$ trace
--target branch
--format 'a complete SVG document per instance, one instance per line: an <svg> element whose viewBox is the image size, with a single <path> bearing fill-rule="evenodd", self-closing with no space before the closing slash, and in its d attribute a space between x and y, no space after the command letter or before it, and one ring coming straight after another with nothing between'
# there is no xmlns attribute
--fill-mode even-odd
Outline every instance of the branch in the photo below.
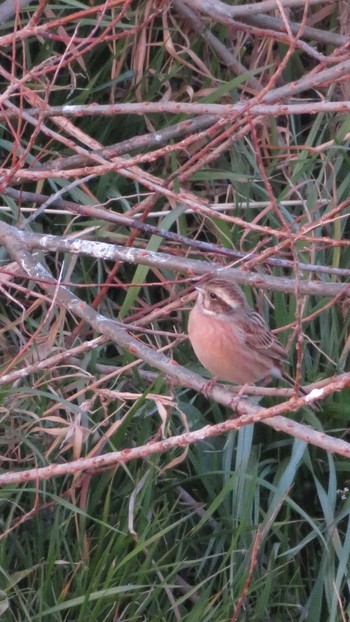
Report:
<svg viewBox="0 0 350 622"><path fill-rule="evenodd" d="M130 218L117 212L103 208L87 205L81 205L54 195L49 196L38 193L27 192L8 187L2 193L20 202L28 202L41 205L40 209L36 208L30 218L40 214L43 206L47 209L49 205L58 207L72 213L90 218L94 218L139 230L150 235L156 235L179 244L184 248L187 247L197 249L202 252L228 257L234 260L241 259L243 264L247 257L247 253L224 247L222 245L206 242L185 236L144 222L136 218ZM298 270L303 271L331 274L346 278L350 277L350 270L331 266L298 262ZM291 269L295 270L295 262L287 259L268 257L264 264ZM254 253L249 253L249 259L259 261L259 256ZM67 191L65 186L60 192ZM166 212L160 214L165 216Z"/></svg>
<svg viewBox="0 0 350 622"><path fill-rule="evenodd" d="M274 11L278 9L278 3L274 0L262 0L261 2L253 3L245 3L244 5L232 6L225 3L220 0L190 0L186 0L186 2L191 4L192 7L213 17L234 17L246 15L255 15L258 13L263 12ZM281 0L281 5L285 8L305 8L305 0ZM309 6L329 3L330 0L308 0L308 4Z"/></svg>
<svg viewBox="0 0 350 622"><path fill-rule="evenodd" d="M99 456L80 459L62 464L53 463L46 467L36 468L10 473L0 474L0 486L19 484L31 480L37 481L67 475L71 475L83 471L115 467L121 464L125 464L136 459L143 459L152 455L168 452L173 449L186 447L199 441L224 434L260 420L258 413L265 413L273 410L266 411L257 408L257 414L224 421L222 423L211 426L207 426L199 430L172 437L156 442L151 442L143 446L127 448L120 451L112 452ZM346 457L350 458L350 444L342 440L334 438L284 417L278 416L271 418L265 418L263 422L279 431L282 430L295 437Z"/></svg>
<svg viewBox="0 0 350 622"><path fill-rule="evenodd" d="M65 252L114 261L122 261L136 265L141 264L161 269L165 266L190 275L202 275L210 273L231 279L242 285L248 285L266 289L293 293L295 289L295 280L268 275L264 275L233 268L218 268L217 264L206 261L195 260L174 256L169 254L130 247L126 247L106 243L19 231L14 227L0 222L0 237L11 255L11 239L17 240L21 248L36 249L54 252ZM339 296L350 297L350 285L328 282L300 281L300 290L301 295L330 296ZM44 286L54 282L53 277L42 268L35 276L36 280ZM32 273L31 278L35 277Z"/></svg>
<svg viewBox="0 0 350 622"><path fill-rule="evenodd" d="M323 30L307 26L303 26L302 37L314 40L314 41L336 46L344 46L348 44L349 39L347 36L326 30ZM259 14L261 15L252 15L242 16L242 19L249 24L265 28L271 28L279 30L285 30L285 27L281 19L275 17ZM297 35L300 31L300 23L289 22L289 27L293 35Z"/></svg>
<svg viewBox="0 0 350 622"><path fill-rule="evenodd" d="M45 109L37 107L25 109L16 108L12 107L10 110L0 111L0 120L21 117L24 113L33 117L45 118L59 116L70 118L81 118L91 116L101 116L106 117L127 114L131 115L162 114L209 115L214 117L211 121L215 121L215 116L227 117L229 121L232 116L246 115L249 111L249 115L272 116L328 113L332 112L339 113L345 113L350 111L350 101L311 101L307 103L282 104L256 104L250 105L241 101L235 104L184 103L175 101L155 102L146 102L119 104L100 104L45 106ZM154 143L159 146L160 140Z"/></svg>

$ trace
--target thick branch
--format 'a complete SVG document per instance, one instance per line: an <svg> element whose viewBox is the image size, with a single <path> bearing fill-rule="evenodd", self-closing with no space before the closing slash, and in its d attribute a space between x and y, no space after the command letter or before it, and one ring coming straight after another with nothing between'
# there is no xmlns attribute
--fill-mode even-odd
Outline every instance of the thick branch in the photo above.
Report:
<svg viewBox="0 0 350 622"><path fill-rule="evenodd" d="M168 102L140 102L136 103L69 105L52 106L46 105L44 109L36 107L23 110L19 108L4 111L0 111L0 119L17 118L25 113L33 117L47 118L57 116L63 116L69 118L80 118L90 116L101 116L106 117L120 115L132 115L161 114L209 115L208 124L215 119L210 116L228 117L228 122L232 116L243 115L249 111L249 115L272 116L328 113L332 112L339 113L346 113L350 111L350 101L317 101L305 103L282 104L254 104L250 106L245 102L239 102L235 104L208 104L167 101ZM159 147L160 139L154 143ZM160 129L159 138L162 131Z"/></svg>
<svg viewBox="0 0 350 622"><path fill-rule="evenodd" d="M226 248L221 245L207 242L188 237L144 222L136 218L129 218L123 214L103 208L87 205L81 205L61 198L54 195L49 196L41 194L17 190L8 186L3 193L19 202L29 202L45 206L45 211L48 205L55 206L76 214L90 218L96 218L107 222L111 222L128 227L132 230L136 229L150 235L156 235L176 243L184 248L188 247L203 252L231 258L235 260L242 259L242 265L247 255L235 249ZM300 271L331 274L346 278L350 277L350 270L326 265L309 264L302 262L298 262L297 266ZM282 258L268 257L264 263L268 265L296 270L296 262ZM259 260L258 254L250 253L249 260ZM36 218L41 212L42 207L33 212Z"/></svg>
<svg viewBox="0 0 350 622"><path fill-rule="evenodd" d="M13 227L4 223L0 223L0 237L7 247L6 240L15 238L22 248L37 249L54 252L66 252L108 260L119 261L156 267L161 270L164 266L192 275L203 275L209 273L215 273L219 276L230 278L242 285L246 284L260 288L293 293L295 289L295 282L291 279L258 274L233 268L218 268L216 264L210 262L179 257L168 254L130 247L130 248L100 242L46 235L20 231ZM305 295L310 294L318 296L338 296L343 295L350 298L350 286L329 282L310 281L300 281L299 290L300 294ZM53 282L52 277L41 270L35 277L45 285ZM11 254L11 243L7 249Z"/></svg>
<svg viewBox="0 0 350 622"><path fill-rule="evenodd" d="M88 458L83 458L63 464L52 464L46 467L36 468L16 472L0 474L0 486L18 484L28 481L48 479L69 474L71 475L82 471L113 467L124 464L136 459L144 459L151 455L167 452L173 449L184 447L205 439L221 435L242 427L242 418L227 420L219 424L205 427L199 430L172 437L158 442L152 442L142 446L129 448L119 451L109 453L99 456ZM291 435L324 448L326 445L328 450L350 458L350 444L342 440L333 438L284 417L279 416L272 419L265 419L264 422L278 430L284 429Z"/></svg>

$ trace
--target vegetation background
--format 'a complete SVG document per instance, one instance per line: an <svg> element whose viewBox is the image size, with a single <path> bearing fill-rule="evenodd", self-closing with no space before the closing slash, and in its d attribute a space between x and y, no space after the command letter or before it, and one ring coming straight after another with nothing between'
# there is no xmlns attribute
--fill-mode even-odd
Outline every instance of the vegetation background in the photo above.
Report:
<svg viewBox="0 0 350 622"><path fill-rule="evenodd" d="M5 621L139 621L194 622L341 621L350 620L349 562L350 528L348 420L350 416L349 388L350 164L350 9L347 0L264 0L256 3L210 0L7 1L0 3L0 211L1 362L0 455L0 618ZM318 413L284 387L253 387L248 398L237 399L232 413L233 390L215 386L209 399L201 393L207 375L195 359L185 334L187 314L194 298L193 277L225 268L225 274L244 286L250 303L262 313L290 352L290 372L304 385L311 384L322 408Z"/></svg>

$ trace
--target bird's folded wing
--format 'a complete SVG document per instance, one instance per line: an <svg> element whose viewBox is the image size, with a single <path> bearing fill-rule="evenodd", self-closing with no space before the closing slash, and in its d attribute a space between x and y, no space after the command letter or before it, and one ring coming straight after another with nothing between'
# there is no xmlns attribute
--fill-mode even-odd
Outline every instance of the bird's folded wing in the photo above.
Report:
<svg viewBox="0 0 350 622"><path fill-rule="evenodd" d="M247 315L246 320L242 319L244 326L242 326L246 335L246 344L253 350L259 351L270 358L282 361L286 361L288 359L286 351L268 327L262 317L254 311L253 311Z"/></svg>

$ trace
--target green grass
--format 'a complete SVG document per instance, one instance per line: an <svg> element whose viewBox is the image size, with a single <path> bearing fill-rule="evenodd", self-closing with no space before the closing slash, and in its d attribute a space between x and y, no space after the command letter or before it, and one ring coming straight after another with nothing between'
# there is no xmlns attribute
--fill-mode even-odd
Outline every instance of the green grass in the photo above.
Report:
<svg viewBox="0 0 350 622"><path fill-rule="evenodd" d="M349 504L340 500L335 465L331 457L325 463L322 454L312 456L304 442L275 440L280 459L278 464L263 445L258 443L250 427L226 439L218 439L216 446L202 443L191 449L185 464L160 476L157 472L164 460L156 458L152 464L132 464L129 468L93 476L89 482L87 511L62 497L68 482L60 481L40 485L40 491L30 486L15 490L6 489L2 503L3 528L7 529L22 512L34 506L36 500L47 506L6 536L2 543L2 572L1 589L6 593L9 605L3 620L36 619L74 620L113 619L113 612L132 620L142 616L146 619L225 620L240 595L248 575L253 544L259 530L261 540L244 607L252 620L278 619L288 605L290 620L318 619L327 612L328 619L337 619L338 604L333 580L342 598L347 598L341 587L346 579L349 542ZM194 504L182 501L183 490L192 495Z"/></svg>

